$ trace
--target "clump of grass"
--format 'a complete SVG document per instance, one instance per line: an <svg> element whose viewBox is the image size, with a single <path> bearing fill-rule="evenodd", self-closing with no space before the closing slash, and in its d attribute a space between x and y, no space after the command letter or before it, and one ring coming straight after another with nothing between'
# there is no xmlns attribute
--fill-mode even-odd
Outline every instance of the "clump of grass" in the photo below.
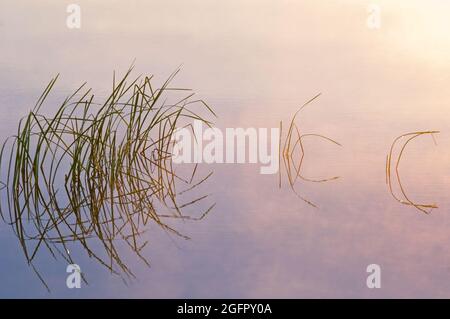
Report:
<svg viewBox="0 0 450 319"><path fill-rule="evenodd" d="M168 232L187 239L164 220L171 218L186 220L200 220L215 206L210 206L197 216L185 215L185 209L204 200L207 196L201 196L182 203L179 198L205 181L211 174L198 181L196 175L197 165L187 177L176 172L172 164L171 151L173 144L172 136L177 128L189 126L192 120L199 120L208 125L212 124L202 114L215 114L205 102L193 98L194 94L182 89L170 87L171 82L179 70L175 71L158 89L151 86L152 76L131 78L132 66L119 81L114 75L112 93L101 103L95 102L91 89L85 89L85 83L63 101L55 113L50 116L41 113L42 107L57 80L58 76L51 80L33 108L19 123L17 133L5 141L0 151L0 172L6 172L2 191L5 200L0 201L0 214L4 221L11 225L18 238L27 261L48 289L47 285L33 263L39 250L46 248L53 257L61 256L69 264L75 263L69 251L69 245L79 244L89 257L94 259L114 274L134 276L123 260L117 246L119 242L129 247L145 264L150 265L141 253L147 242L142 239L143 227L152 222ZM173 102L168 102L170 96L177 93L184 95Z"/></svg>
<svg viewBox="0 0 450 319"><path fill-rule="evenodd" d="M305 182L313 182L317 183L331 181L339 178L339 176L321 179L315 179L304 177L302 173L302 167L305 154L305 149L303 143L303 138L318 138L323 139L339 146L342 145L330 138L319 134L309 133L302 134L299 127L296 123L296 119L299 114L305 107L309 105L322 94L319 93L301 106L292 117L284 143L282 153L281 150L282 128L282 122L280 122L280 157L282 155L289 186L296 196L309 205L314 207L318 207L314 203L299 194L295 187L298 180L301 180ZM281 189L281 170L279 173L279 186Z"/></svg>
<svg viewBox="0 0 450 319"><path fill-rule="evenodd" d="M437 131L419 131L417 132L412 132L401 135L395 138L391 145L390 150L387 156L386 161L386 182L388 186L390 193L395 200L402 204L414 207L425 214L429 214L435 208L439 207L435 204L422 204L414 202L407 194L405 189L401 181L399 170L400 163L405 150L408 144L413 140L421 136L426 135L431 135L435 144L436 142L434 135L441 132ZM405 140L399 151L396 159L395 170L395 175L398 186L400 190L401 196L396 195L394 192L392 182L392 164L394 152L396 146L398 142L403 139Z"/></svg>

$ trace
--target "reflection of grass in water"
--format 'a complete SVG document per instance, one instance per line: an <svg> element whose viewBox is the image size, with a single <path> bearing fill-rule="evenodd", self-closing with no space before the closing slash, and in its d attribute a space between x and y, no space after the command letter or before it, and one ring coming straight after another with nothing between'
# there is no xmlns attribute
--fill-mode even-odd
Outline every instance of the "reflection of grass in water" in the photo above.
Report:
<svg viewBox="0 0 450 319"><path fill-rule="evenodd" d="M17 135L10 137L3 145L0 155L0 164L7 167L3 190L6 194L6 207L1 207L1 218L11 225L19 240L27 261L45 285L33 263L39 249L45 246L54 257L58 254L69 263L74 263L69 251L69 243L79 243L89 256L116 274L134 275L119 256L116 240L120 239L148 265L147 261L141 254L142 248L148 243L140 241L141 227L152 221L168 232L187 238L163 221L166 217L199 220L212 209L214 204L198 217L182 214L183 209L207 198L202 196L180 204L177 197L201 184L212 174L195 182L197 165L187 179L174 172L171 159L172 135L178 126L187 125L193 120L200 120L209 125L211 124L191 109L196 105L209 112L215 114L202 100L192 100L193 93L169 105L166 96L169 91L185 91L168 86L178 71L171 75L160 88L154 89L151 84L151 77L137 78L128 83L132 67L123 78L117 83L114 78L112 92L103 104L95 104L90 89L83 92L84 85L64 101L54 115L49 117L40 113L41 107L55 84L57 77L49 83L32 111L20 121ZM96 251L93 241L101 246L101 252ZM177 189L180 183L186 186L184 190ZM164 210L165 214L159 214L158 210Z"/></svg>
<svg viewBox="0 0 450 319"><path fill-rule="evenodd" d="M324 182L334 180L339 178L338 176L322 179L315 179L304 177L301 171L305 154L305 149L303 143L303 139L307 137L314 137L326 140L340 146L341 144L323 135L310 133L301 135L300 130L295 121L297 116L303 109L320 96L320 93L319 93L300 107L296 112L291 120L283 148L281 153L281 149L282 122L280 122L280 157L282 153L284 166L285 167L289 185L293 192L302 200L313 207L318 207L313 203L298 193L294 186L299 179L308 182ZM281 170L279 176L279 185L281 188ZM299 155L299 161L294 160L295 155Z"/></svg>
<svg viewBox="0 0 450 319"><path fill-rule="evenodd" d="M420 211L427 214L431 213L433 208L438 208L437 204L420 204L413 201L409 198L401 181L399 171L399 166L403 155L407 145L413 140L418 137L424 135L431 135L435 144L437 144L433 135L440 132L438 131L422 131L418 132L414 132L408 133L401 135L394 139L389 152L387 156L386 163L386 182L388 185L390 193L395 200L402 204L407 205L413 206ZM397 143L404 138L406 138L406 140L402 146L396 160L395 170L395 174L400 191L403 199L400 198L394 193L392 184L391 167L394 150Z"/></svg>

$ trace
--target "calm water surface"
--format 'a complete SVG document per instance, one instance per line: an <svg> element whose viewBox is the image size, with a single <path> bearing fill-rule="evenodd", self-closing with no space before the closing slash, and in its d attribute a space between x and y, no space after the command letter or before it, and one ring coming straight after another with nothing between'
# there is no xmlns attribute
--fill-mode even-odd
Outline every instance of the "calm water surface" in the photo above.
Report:
<svg viewBox="0 0 450 319"><path fill-rule="evenodd" d="M211 165L214 175L205 186L217 204L207 218L198 222L173 222L174 227L193 238L188 241L172 236L151 225L147 234L149 243L144 252L152 264L149 269L126 249L124 255L137 278L126 285L80 251L71 252L90 282L81 289L70 290L65 287L66 264L45 254L39 255L38 264L52 291L49 295L26 262L19 244L8 225L0 225L0 297L240 297L244 298L283 297L450 297L450 196L450 91L450 21L447 16L450 5L447 1L377 1L381 8L381 29L373 30L366 26L368 1L227 1L223 3L204 1L114 1L77 1L82 10L81 30L66 29L66 3L53 1L5 1L0 4L0 131L2 139L16 132L18 121L31 107L49 80L59 72L60 78L46 107L49 111L70 92L86 80L96 93L110 89L112 71L124 72L135 59L135 73L153 74L160 83L181 64L182 70L175 80L176 86L192 88L213 107L218 115L216 127L278 127L280 120L287 123L301 104L321 91L322 96L300 114L299 125L306 132L324 134L342 143L340 148L319 140L305 142L304 174L309 177L320 178L339 175L339 179L325 183L303 183L296 189L319 207L315 209L301 201L288 187L285 174L279 189L278 175L259 175L259 165ZM439 207L428 216L392 199L385 182L385 160L393 139L403 133L438 129L435 146L430 136L420 137L408 146L400 168L403 183L410 196L419 202L437 203ZM366 266L373 263L382 267L382 289L366 288Z"/></svg>

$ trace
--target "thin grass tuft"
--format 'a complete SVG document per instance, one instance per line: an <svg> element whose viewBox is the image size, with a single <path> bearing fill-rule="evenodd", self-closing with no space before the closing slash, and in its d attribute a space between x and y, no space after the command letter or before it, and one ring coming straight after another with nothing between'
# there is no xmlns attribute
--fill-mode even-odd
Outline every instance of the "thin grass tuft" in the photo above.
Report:
<svg viewBox="0 0 450 319"><path fill-rule="evenodd" d="M282 129L283 125L280 121L280 153L283 157L283 161L289 186L296 196L304 202L312 207L317 208L317 205L299 193L295 186L298 181L320 183L338 179L340 176L336 176L328 178L316 179L305 177L302 173L303 162L305 155L305 150L303 142L304 138L319 138L339 146L343 146L341 144L330 138L319 134L309 133L301 133L299 126L296 124L296 120L301 111L307 106L317 99L321 94L319 93L302 105L294 114L290 122L284 142L282 151L281 152ZM279 186L281 189L282 181L282 174L280 169L279 176Z"/></svg>
<svg viewBox="0 0 450 319"><path fill-rule="evenodd" d="M395 138L391 145L389 152L386 158L386 183L388 186L389 191L392 197L398 202L404 205L411 206L426 214L430 214L432 210L438 208L437 204L417 203L411 199L402 183L399 171L400 163L404 154L404 152L408 144L413 140L421 136L427 135L431 135L434 143L436 146L435 134L441 133L438 131L419 131L417 132L412 132L401 135ZM395 178L401 195L396 195L393 188L392 165L395 159ZM405 140L400 148L400 150L396 158L394 158L394 152L397 145L401 140Z"/></svg>
<svg viewBox="0 0 450 319"><path fill-rule="evenodd" d="M215 205L209 205L197 217L184 214L186 207L202 204L208 196L198 196L180 205L179 198L208 179L211 175L196 181L193 174L186 178L176 171L172 162L173 135L177 128L188 125L195 119L211 126L208 117L215 112L203 101L193 99L193 92L170 103L171 95L184 94L186 90L169 86L179 70L175 72L158 88L152 87L152 76L131 78L132 66L119 81L114 74L112 91L102 104L95 102L94 95L84 84L64 100L53 115L46 115L40 110L56 83L58 76L50 81L32 110L20 120L16 134L5 141L0 152L0 170L3 174L1 189L3 197L0 203L0 214L2 219L11 226L19 241L26 259L44 285L48 287L34 263L39 250L46 249L54 257L60 256L71 265L74 261L69 248L76 244L82 247L89 257L97 261L112 273L127 277L134 277L133 273L122 259L120 245L129 247L145 264L150 265L141 252L148 242L142 238L143 229L150 221L167 232L183 238L188 238L166 223L167 218L186 220L201 220Z"/></svg>

